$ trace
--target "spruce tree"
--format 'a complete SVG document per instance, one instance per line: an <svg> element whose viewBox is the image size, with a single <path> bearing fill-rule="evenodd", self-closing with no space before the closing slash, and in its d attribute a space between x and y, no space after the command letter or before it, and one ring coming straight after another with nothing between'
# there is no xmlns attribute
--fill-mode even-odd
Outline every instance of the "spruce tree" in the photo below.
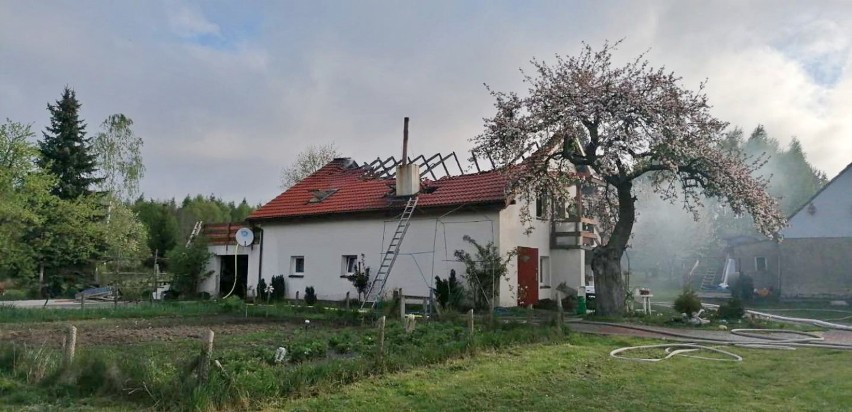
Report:
<svg viewBox="0 0 852 412"><path fill-rule="evenodd" d="M66 86L60 100L56 101L55 106L48 103L47 107L51 115L51 124L43 134L44 140L39 144L42 157L41 162L43 167L57 177L57 183L51 192L57 196L64 199L72 199L92 193L89 188L99 180L94 175L97 166L94 154L92 153L90 139L86 137L85 124L79 117L80 104L76 98L75 92Z"/></svg>

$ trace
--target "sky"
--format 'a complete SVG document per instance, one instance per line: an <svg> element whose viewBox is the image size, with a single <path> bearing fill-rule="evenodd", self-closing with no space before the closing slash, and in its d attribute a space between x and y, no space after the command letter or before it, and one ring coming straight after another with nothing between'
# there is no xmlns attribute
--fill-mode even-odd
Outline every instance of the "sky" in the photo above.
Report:
<svg viewBox="0 0 852 412"><path fill-rule="evenodd" d="M65 85L75 89L90 136L110 114L123 113L134 120L134 131L144 139L143 155L146 171L141 187L146 197L179 200L188 194L214 194L228 200L264 203L280 193L280 171L309 145L334 143L343 155L362 162L401 153L403 117L411 117L409 153L458 152L463 159L494 105L485 85L501 91L526 91L519 69L529 68L530 58L553 62L553 55L576 55L584 41L597 48L606 41L624 40L613 57L623 63L644 53L653 66L663 66L683 77L683 86L695 89L704 80L714 115L750 133L759 123L784 144L798 137L812 163L831 178L852 161L852 3L841 1L552 1L157 1L51 1L0 0L0 118L31 124L39 139L50 118L45 106L59 98Z"/></svg>

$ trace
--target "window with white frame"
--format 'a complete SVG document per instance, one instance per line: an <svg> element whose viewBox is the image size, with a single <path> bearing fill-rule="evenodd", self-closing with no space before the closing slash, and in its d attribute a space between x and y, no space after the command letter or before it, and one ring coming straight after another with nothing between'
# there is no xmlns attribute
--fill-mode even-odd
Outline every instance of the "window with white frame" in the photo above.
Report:
<svg viewBox="0 0 852 412"><path fill-rule="evenodd" d="M762 272L767 270L767 261L766 257L755 257L755 267L756 271Z"/></svg>
<svg viewBox="0 0 852 412"><path fill-rule="evenodd" d="M304 275L305 267L305 258L302 256L291 256L291 275L299 276Z"/></svg>
<svg viewBox="0 0 852 412"><path fill-rule="evenodd" d="M357 255L342 255L342 268L341 275L348 276L354 274L357 268Z"/></svg>
<svg viewBox="0 0 852 412"><path fill-rule="evenodd" d="M551 281L550 272L550 264L548 256L541 256L539 264L539 282L540 286L550 286Z"/></svg>

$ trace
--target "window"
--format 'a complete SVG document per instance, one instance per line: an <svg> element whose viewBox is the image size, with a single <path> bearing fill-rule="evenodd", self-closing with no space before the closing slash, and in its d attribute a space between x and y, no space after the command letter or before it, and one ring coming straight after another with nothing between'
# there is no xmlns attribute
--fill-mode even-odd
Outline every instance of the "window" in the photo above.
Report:
<svg viewBox="0 0 852 412"><path fill-rule="evenodd" d="M766 257L756 257L755 260L755 267L756 271L760 272L768 270L767 269L767 261Z"/></svg>
<svg viewBox="0 0 852 412"><path fill-rule="evenodd" d="M305 264L305 260L303 256L291 256L291 275L304 275Z"/></svg>
<svg viewBox="0 0 852 412"><path fill-rule="evenodd" d="M549 257L545 256L541 256L539 264L539 282L540 286L549 286L551 281L550 276L550 266Z"/></svg>
<svg viewBox="0 0 852 412"><path fill-rule="evenodd" d="M357 255L342 255L342 275L350 275L356 272L357 265Z"/></svg>
<svg viewBox="0 0 852 412"><path fill-rule="evenodd" d="M547 194L548 193L544 192L539 194L536 198L536 206L535 214L536 218L545 218L547 214Z"/></svg>

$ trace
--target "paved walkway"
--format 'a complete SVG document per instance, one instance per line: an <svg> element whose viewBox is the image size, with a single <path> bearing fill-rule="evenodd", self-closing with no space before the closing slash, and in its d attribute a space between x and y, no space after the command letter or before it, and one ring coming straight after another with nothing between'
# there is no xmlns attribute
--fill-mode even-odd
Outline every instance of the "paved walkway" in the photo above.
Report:
<svg viewBox="0 0 852 412"><path fill-rule="evenodd" d="M574 331L585 333L628 336L674 340L716 340L733 341L745 343L767 343L767 340L748 337L733 334L727 331L703 329L671 328L630 324L622 324L575 321L568 321L569 328ZM852 331L830 330L823 332L813 332L825 338L823 343L852 345ZM797 334L782 334L772 334L776 338L801 338L804 336Z"/></svg>

